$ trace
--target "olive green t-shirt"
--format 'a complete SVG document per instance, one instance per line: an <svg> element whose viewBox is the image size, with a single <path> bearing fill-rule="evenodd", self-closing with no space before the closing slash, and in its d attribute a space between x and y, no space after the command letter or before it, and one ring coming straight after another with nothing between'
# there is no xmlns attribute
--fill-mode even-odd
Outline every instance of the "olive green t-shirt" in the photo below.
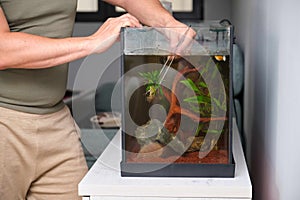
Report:
<svg viewBox="0 0 300 200"><path fill-rule="evenodd" d="M42 114L51 113L59 110L64 107L63 98L65 93L67 80L68 68L68 64L65 64L57 66L43 69L12 69L0 70L0 106L3 107L30 113ZM73 31L75 16L76 12L77 0L0 0L0 5L6 17L11 31L14 32L21 32L52 38L61 38L70 37ZM1 40L6 38L0 38ZM43 50L41 46L41 51Z"/></svg>

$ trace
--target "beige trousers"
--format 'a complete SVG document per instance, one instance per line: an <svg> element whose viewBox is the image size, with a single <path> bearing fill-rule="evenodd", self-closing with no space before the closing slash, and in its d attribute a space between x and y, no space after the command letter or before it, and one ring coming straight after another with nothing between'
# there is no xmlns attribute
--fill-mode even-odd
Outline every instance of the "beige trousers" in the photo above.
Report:
<svg viewBox="0 0 300 200"><path fill-rule="evenodd" d="M72 117L67 107L55 113L43 115L24 113L0 107L0 200L75 200L79 199L78 194L77 185L87 171L87 166L83 154L82 147L80 141L79 130Z"/></svg>

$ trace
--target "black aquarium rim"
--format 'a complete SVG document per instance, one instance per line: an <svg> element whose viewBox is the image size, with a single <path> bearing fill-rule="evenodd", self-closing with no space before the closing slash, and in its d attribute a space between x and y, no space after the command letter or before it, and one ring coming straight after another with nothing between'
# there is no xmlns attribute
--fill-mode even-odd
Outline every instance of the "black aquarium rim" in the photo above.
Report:
<svg viewBox="0 0 300 200"><path fill-rule="evenodd" d="M179 177L194 178L198 177L217 178L235 178L235 163L233 159L233 163L225 164L202 164L180 163L172 163L168 164L164 163L163 164L155 163L128 163L123 161L122 160L120 164L121 168L121 176L124 177Z"/></svg>

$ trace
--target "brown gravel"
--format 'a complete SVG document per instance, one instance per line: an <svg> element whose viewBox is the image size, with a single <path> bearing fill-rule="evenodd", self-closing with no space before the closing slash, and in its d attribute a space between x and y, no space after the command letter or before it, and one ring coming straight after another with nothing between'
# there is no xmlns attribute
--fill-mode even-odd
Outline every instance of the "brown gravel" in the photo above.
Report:
<svg viewBox="0 0 300 200"><path fill-rule="evenodd" d="M203 158L201 160L199 157L199 153L198 151L194 152L186 153L182 156L179 157L177 156L160 157L160 156L153 157L153 155L148 157L146 156L133 157L128 154L127 158L127 162L134 163L189 163L194 164L198 163L207 164L228 164L228 154L226 150L213 150Z"/></svg>

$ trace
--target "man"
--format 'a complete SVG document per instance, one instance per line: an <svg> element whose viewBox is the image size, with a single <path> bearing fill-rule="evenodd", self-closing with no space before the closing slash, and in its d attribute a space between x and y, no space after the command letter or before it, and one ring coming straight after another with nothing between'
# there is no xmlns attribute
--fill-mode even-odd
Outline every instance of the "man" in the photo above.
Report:
<svg viewBox="0 0 300 200"><path fill-rule="evenodd" d="M108 3L122 7L130 13L117 18L108 19L94 34L84 37L70 37L73 29L77 0L54 0L50 1L42 0L0 0L0 199L7 200L25 199L68 200L80 199L77 194L77 185L87 171L86 165L81 147L78 129L68 110L62 100L66 87L68 62L96 53L100 53L106 50L118 39L121 27L141 27L140 23L156 27L181 27L186 26L176 20L163 8L158 0L127 0L107 0ZM195 34L191 29L188 34L191 38Z"/></svg>

